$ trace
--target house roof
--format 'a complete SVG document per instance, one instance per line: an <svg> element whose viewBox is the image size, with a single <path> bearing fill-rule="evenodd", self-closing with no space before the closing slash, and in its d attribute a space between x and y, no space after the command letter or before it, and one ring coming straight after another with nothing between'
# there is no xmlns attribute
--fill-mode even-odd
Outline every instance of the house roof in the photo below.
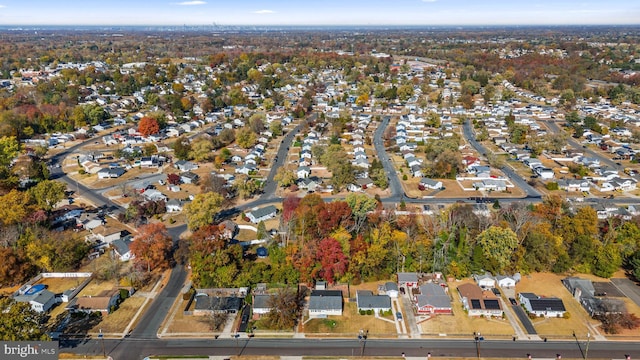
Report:
<svg viewBox="0 0 640 360"><path fill-rule="evenodd" d="M431 306L437 308L451 308L451 299L446 295L416 295L416 299L418 307Z"/></svg>
<svg viewBox="0 0 640 360"><path fill-rule="evenodd" d="M419 288L421 293L421 295L434 296L438 296L443 295L448 297L445 292L443 288L439 285L432 283L428 283L423 285L422 284Z"/></svg>
<svg viewBox="0 0 640 360"><path fill-rule="evenodd" d="M254 295L253 302L253 308L256 309L270 309L269 302L273 295L270 295L260 294L258 295Z"/></svg>
<svg viewBox="0 0 640 360"><path fill-rule="evenodd" d="M237 311L241 308L242 304L242 298L236 297L228 297L210 296L206 294L197 294L195 298L196 301L195 308L197 310L228 311L233 310Z"/></svg>
<svg viewBox="0 0 640 360"><path fill-rule="evenodd" d="M392 282L386 282L384 285L385 290L388 291L398 291L398 287L396 283Z"/></svg>
<svg viewBox="0 0 640 360"><path fill-rule="evenodd" d="M77 309L98 310L108 310L109 305L111 297L102 296L98 297L99 296L84 296L75 298L75 303L73 303Z"/></svg>
<svg viewBox="0 0 640 360"><path fill-rule="evenodd" d="M338 290L312 290L309 301L309 310L329 310L342 309L342 292Z"/></svg>
<svg viewBox="0 0 640 360"><path fill-rule="evenodd" d="M418 281L418 274L414 272L408 273L399 272L398 274L397 272L398 279L398 283L407 282L412 282L417 283Z"/></svg>
<svg viewBox="0 0 640 360"><path fill-rule="evenodd" d="M391 307L391 300L389 296L385 295L374 295L369 291L357 291L357 300L358 308L367 308L390 309Z"/></svg>
<svg viewBox="0 0 640 360"><path fill-rule="evenodd" d="M30 302L32 301L43 305L50 301L51 299L55 297L54 293L46 289L38 292L30 295L25 294L14 297L14 300L20 302Z"/></svg>
<svg viewBox="0 0 640 360"><path fill-rule="evenodd" d="M566 311L565 307L561 299L557 298L537 298L529 300L531 307L533 311Z"/></svg>
<svg viewBox="0 0 640 360"><path fill-rule="evenodd" d="M111 246L113 247L117 254L121 256L129 252L129 246L131 243L131 241L120 239L118 239L111 242Z"/></svg>
<svg viewBox="0 0 640 360"><path fill-rule="evenodd" d="M250 212L253 216L254 218L258 219L265 216L269 215L275 212L277 212L277 208L272 205L270 205L263 208L258 209Z"/></svg>
<svg viewBox="0 0 640 360"><path fill-rule="evenodd" d="M434 180L429 178L422 178L420 181L420 183L428 186L436 186L439 184L441 184L441 181Z"/></svg>

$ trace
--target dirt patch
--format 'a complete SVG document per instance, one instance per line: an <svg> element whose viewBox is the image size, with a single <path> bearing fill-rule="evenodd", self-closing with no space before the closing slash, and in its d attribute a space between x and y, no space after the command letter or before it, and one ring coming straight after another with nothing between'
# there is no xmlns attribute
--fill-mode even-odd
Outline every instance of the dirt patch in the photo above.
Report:
<svg viewBox="0 0 640 360"><path fill-rule="evenodd" d="M98 324L92 328L91 332L98 332L101 330L105 333L122 333L133 318L136 313L144 303L145 297L138 297L134 296L123 301L120 305L117 310L103 317L103 320Z"/></svg>
<svg viewBox="0 0 640 360"><path fill-rule="evenodd" d="M35 284L41 284L46 285L48 290L54 293L61 293L67 290L78 287L82 282L86 280L86 278L77 277L79 278L43 278Z"/></svg>

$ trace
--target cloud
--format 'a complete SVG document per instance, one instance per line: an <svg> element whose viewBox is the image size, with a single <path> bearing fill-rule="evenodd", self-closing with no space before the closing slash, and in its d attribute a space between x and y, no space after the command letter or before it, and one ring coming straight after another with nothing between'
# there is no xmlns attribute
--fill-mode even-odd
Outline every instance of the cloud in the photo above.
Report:
<svg viewBox="0 0 640 360"><path fill-rule="evenodd" d="M0 8L6 8L6 6L4 5L0 5Z"/></svg>
<svg viewBox="0 0 640 360"><path fill-rule="evenodd" d="M259 10L252 12L255 14L271 14L275 13L275 11L271 10Z"/></svg>
<svg viewBox="0 0 640 360"><path fill-rule="evenodd" d="M436 0L422 0L422 2L431 3L438 1Z"/></svg>
<svg viewBox="0 0 640 360"><path fill-rule="evenodd" d="M200 5L204 5L208 2L195 0L196 1L185 1L177 3L175 3L175 5L186 6Z"/></svg>

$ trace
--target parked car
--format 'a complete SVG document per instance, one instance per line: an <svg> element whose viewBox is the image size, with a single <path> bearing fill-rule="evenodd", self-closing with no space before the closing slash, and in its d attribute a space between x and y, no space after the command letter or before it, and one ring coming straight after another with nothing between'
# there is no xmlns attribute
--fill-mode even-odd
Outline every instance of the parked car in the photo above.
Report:
<svg viewBox="0 0 640 360"><path fill-rule="evenodd" d="M403 319L402 314L401 312L396 312L396 316L397 320L401 321Z"/></svg>

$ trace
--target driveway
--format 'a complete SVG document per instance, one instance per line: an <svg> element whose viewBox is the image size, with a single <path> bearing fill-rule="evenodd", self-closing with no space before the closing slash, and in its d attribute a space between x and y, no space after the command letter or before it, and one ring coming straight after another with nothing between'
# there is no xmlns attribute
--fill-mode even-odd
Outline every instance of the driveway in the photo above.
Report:
<svg viewBox="0 0 640 360"><path fill-rule="evenodd" d="M520 321L529 335L537 335L537 333L533 325L524 310L520 306L516 305L512 305L512 310L513 310Z"/></svg>
<svg viewBox="0 0 640 360"><path fill-rule="evenodd" d="M612 278L611 281L621 292L639 306L640 306L640 287L631 280L626 278Z"/></svg>

